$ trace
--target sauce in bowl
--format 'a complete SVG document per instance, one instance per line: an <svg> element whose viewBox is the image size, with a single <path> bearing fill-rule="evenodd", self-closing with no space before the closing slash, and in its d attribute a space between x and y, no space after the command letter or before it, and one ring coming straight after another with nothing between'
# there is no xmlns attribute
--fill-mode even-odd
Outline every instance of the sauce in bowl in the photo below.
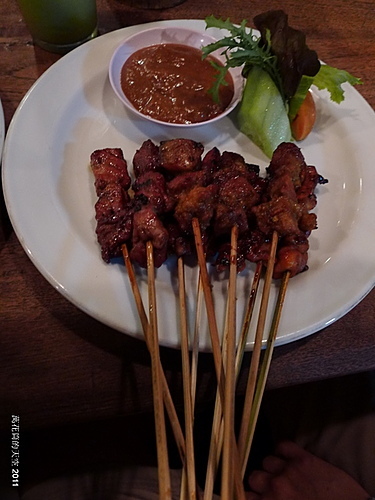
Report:
<svg viewBox="0 0 375 500"><path fill-rule="evenodd" d="M223 65L215 58L210 56L202 60L202 51L198 48L176 43L163 43L146 47L135 51L126 61L121 70L121 87L126 97L138 111L155 119L170 123L197 123L206 121L222 113L231 103L234 93L234 83L229 71L226 76L226 85L221 85L219 91L219 102L215 102L212 95L209 91L214 83L218 70L209 62L214 60L217 65Z"/></svg>

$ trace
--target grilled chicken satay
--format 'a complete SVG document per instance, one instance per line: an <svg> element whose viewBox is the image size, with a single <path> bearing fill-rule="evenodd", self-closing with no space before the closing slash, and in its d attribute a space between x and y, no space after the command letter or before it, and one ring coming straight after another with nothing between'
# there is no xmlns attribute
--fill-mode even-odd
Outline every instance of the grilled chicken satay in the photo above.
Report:
<svg viewBox="0 0 375 500"><path fill-rule="evenodd" d="M99 198L96 205L97 233L104 260L108 262L111 258L120 255L121 245L126 242L129 246L132 260L145 267L146 243L152 240L156 257L155 262L159 267L171 253L179 256L193 253L192 219L197 218L200 223L206 252L209 258L216 255L216 268L220 271L228 267L230 251L229 235L235 224L239 230L238 249L238 270L242 271L247 261L256 262L260 260L266 263L269 255L271 235L277 230L279 241L274 277L279 278L287 269L293 276L307 268L309 242L308 238L312 230L317 227L316 215L310 211L316 206L315 187L326 182L317 172L315 167L307 165L299 148L294 143L283 143L276 150L267 169L266 177L259 176L259 166L248 164L240 154L225 151L221 154L215 146L203 156L203 144L187 139L172 139L157 146L150 140L145 141L133 157L134 181L132 185L121 150L109 149L95 151L91 157L91 164L95 177L95 187Z"/></svg>
<svg viewBox="0 0 375 500"><path fill-rule="evenodd" d="M307 269L309 243L308 238L312 230L317 228L317 216L309 211L316 206L316 196L314 192L316 185L328 182L317 173L315 167L308 166L299 148L293 143L282 143L275 151L267 170L269 179L268 187L265 192L264 202L252 209L256 218L257 226L263 234L269 238L273 231L277 231L280 238L274 271L274 278L280 278L286 270L290 272L291 277Z"/></svg>
<svg viewBox="0 0 375 500"><path fill-rule="evenodd" d="M127 164L120 149L106 148L108 149L96 150L91 154L90 163L95 179L95 187L98 199L95 205L95 215L97 223L96 230L97 238L101 248L102 257L105 262L109 262L113 258L120 256L122 244L130 240L132 232L133 220L133 204L128 193L131 181L127 168Z"/></svg>

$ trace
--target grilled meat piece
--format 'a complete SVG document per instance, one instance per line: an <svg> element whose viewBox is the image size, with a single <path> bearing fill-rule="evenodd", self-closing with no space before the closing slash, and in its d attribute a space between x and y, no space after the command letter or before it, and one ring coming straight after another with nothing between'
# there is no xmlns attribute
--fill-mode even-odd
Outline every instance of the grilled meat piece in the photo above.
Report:
<svg viewBox="0 0 375 500"><path fill-rule="evenodd" d="M294 185L295 189L299 188L301 184L301 173L306 165L305 160L299 148L293 143L283 143L278 146L274 152L269 167L266 169L270 177L280 176L285 174L289 175Z"/></svg>
<svg viewBox="0 0 375 500"><path fill-rule="evenodd" d="M104 261L108 263L112 259L122 255L121 247L130 240L132 229L133 219L131 213L127 213L124 217L120 218L113 222L102 222L98 224L96 229L97 239L101 249L101 254Z"/></svg>
<svg viewBox="0 0 375 500"><path fill-rule="evenodd" d="M298 202L296 191L291 177L286 173L271 179L267 187L267 191L266 198L269 200L276 198L280 196L286 197L295 202Z"/></svg>
<svg viewBox="0 0 375 500"><path fill-rule="evenodd" d="M151 206L145 206L134 213L133 221L134 227L133 225L132 247L130 253L131 260L136 262L143 267L147 267L147 259L146 244L148 241L152 243L154 251L154 263L156 267L160 267L167 257L167 250L169 237L168 232L159 218Z"/></svg>
<svg viewBox="0 0 375 500"><path fill-rule="evenodd" d="M96 150L91 154L90 161L91 166L95 179L95 186L98 197L107 184L119 183L124 190L128 190L131 184L131 179L127 170L127 163L120 148L107 148L106 149Z"/></svg>
<svg viewBox="0 0 375 500"><path fill-rule="evenodd" d="M192 222L193 218L198 218L202 232L209 227L216 206L217 192L217 186L213 185L210 185L206 187L196 187L190 190L188 193L181 195L177 204L174 215L182 230L187 233L192 233Z"/></svg>
<svg viewBox="0 0 375 500"><path fill-rule="evenodd" d="M281 236L293 234L299 232L298 222L301 214L301 210L298 204L294 202L289 198L284 196L280 196L269 201L253 207L252 210L256 218L257 224L259 228L264 234L269 235L274 231L277 231L278 235Z"/></svg>
<svg viewBox="0 0 375 500"><path fill-rule="evenodd" d="M308 253L303 253L299 252L298 248L291 246L282 247L278 250L273 273L273 279L281 279L286 271L290 271L290 277L294 277L295 275L307 270Z"/></svg>
<svg viewBox="0 0 375 500"><path fill-rule="evenodd" d="M174 199L177 203L179 197L184 193L185 194L193 188L198 186L203 187L207 185L207 178L206 171L201 170L183 173L178 175L168 182L167 187L168 192Z"/></svg>
<svg viewBox="0 0 375 500"><path fill-rule="evenodd" d="M173 208L174 202L167 192L167 185L164 177L161 173L153 171L148 171L138 176L132 186L135 194L135 199L144 205L151 205L157 214L161 214L169 211Z"/></svg>
<svg viewBox="0 0 375 500"><path fill-rule="evenodd" d="M160 170L159 147L157 146L150 140L145 140L140 149L138 149L134 155L133 160L133 165L134 175L137 177L147 172Z"/></svg>
<svg viewBox="0 0 375 500"><path fill-rule="evenodd" d="M187 139L173 139L171 140L161 142L159 149L160 166L166 170L166 171L174 173L179 173L196 170L201 166L201 159L204 149L203 144Z"/></svg>
<svg viewBox="0 0 375 500"><path fill-rule="evenodd" d="M119 184L113 183L106 186L102 192L95 205L97 225L96 230L97 238L101 248L102 257L105 262L109 262L113 258L121 255L121 246L130 240L132 232L133 214L133 205L127 193Z"/></svg>
<svg viewBox="0 0 375 500"><path fill-rule="evenodd" d="M316 205L316 196L314 192L315 189L318 184L326 184L328 180L319 175L315 167L310 165L305 168L303 177L301 185L296 191L298 203L302 205L306 211L312 210Z"/></svg>
<svg viewBox="0 0 375 500"><path fill-rule="evenodd" d="M246 253L246 257L249 261L253 262L257 262L262 261L267 262L269 258L271 247L271 239L258 229L251 231L242 239L242 245Z"/></svg>
<svg viewBox="0 0 375 500"><path fill-rule="evenodd" d="M248 219L251 208L259 201L259 197L252 185L247 181L246 177L239 176L231 178L219 186L218 203L215 213L214 222L214 232L219 235L224 234L230 234L231 228L236 224L240 234L248 230Z"/></svg>
<svg viewBox="0 0 375 500"><path fill-rule="evenodd" d="M229 268L231 260L231 244L229 241L223 243L219 248L217 257L215 263L216 270L219 272L223 272ZM237 271L240 272L246 267L246 258L242 248L239 240L237 251Z"/></svg>
<svg viewBox="0 0 375 500"><path fill-rule="evenodd" d="M114 183L106 185L95 204L95 218L99 223L103 222L110 223L119 219L125 215L129 209L131 202L128 192L123 189L120 184Z"/></svg>
<svg viewBox="0 0 375 500"><path fill-rule="evenodd" d="M171 255L175 255L179 257L193 254L194 244L192 237L191 237L181 230L180 226L173 220L169 221L165 225L169 235L168 250Z"/></svg>
<svg viewBox="0 0 375 500"><path fill-rule="evenodd" d="M129 247L131 260L147 268L146 242L150 241L153 246L155 267L159 267L170 254L181 256L195 253L192 225L193 218L197 218L200 224L205 251L208 258L215 258L216 270L221 271L229 265L230 255L230 245L229 236L234 225L239 229L237 265L239 271L243 269L246 261L268 263L272 232L277 231L279 238L274 275L278 279L287 270L292 276L307 269L308 247L308 236L317 226L316 215L310 212L316 205L315 189L317 185L326 183L313 166L307 166L298 146L291 143L283 143L276 150L267 169L267 176L261 178L258 166L247 164L241 154L225 151L222 155L215 146L202 158L203 144L187 139L172 139L157 146L150 140L145 141L133 157L135 180L132 186L134 197L129 196L130 180L126 163L121 150L114 148L95 151L91 156L91 164L95 177L95 186L98 196L95 206L98 240L100 244L103 258L106 262L121 254L121 245L126 242Z"/></svg>
<svg viewBox="0 0 375 500"><path fill-rule="evenodd" d="M201 165L201 170L205 172L208 182L211 182L212 177L213 173L217 171L220 167L221 154L218 148L214 147L206 153L202 160Z"/></svg>

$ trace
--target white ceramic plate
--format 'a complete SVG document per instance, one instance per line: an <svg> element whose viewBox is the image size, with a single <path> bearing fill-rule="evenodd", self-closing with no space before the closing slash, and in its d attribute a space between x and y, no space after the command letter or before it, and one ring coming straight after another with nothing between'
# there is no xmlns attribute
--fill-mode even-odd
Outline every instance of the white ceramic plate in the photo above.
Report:
<svg viewBox="0 0 375 500"><path fill-rule="evenodd" d="M204 33L190 29L171 27L160 27L156 28L151 28L141 32L135 33L121 43L114 53L111 59L109 69L109 78L112 86L116 94L123 103L139 117L150 120L153 122L185 129L209 124L214 122L220 120L234 109L240 100L243 88L244 80L241 74L242 69L238 67L229 69L234 85L234 94L231 102L224 112L217 116L204 122L188 124L173 124L161 121L151 117L144 115L134 108L133 104L128 100L123 91L121 84L121 71L124 64L129 57L136 51L145 47L159 44L172 43L177 43L201 49L200 48L214 42L216 39L204 32ZM224 64L226 60L219 49L211 54Z"/></svg>
<svg viewBox="0 0 375 500"><path fill-rule="evenodd" d="M5 133L5 126L3 109L1 99L0 101L0 162L1 164L1 159L3 148L4 139Z"/></svg>
<svg viewBox="0 0 375 500"><path fill-rule="evenodd" d="M95 233L94 205L96 198L93 185L94 179L89 167L89 158L92 150L108 147L121 147L129 163L143 141L150 138L157 143L168 138L181 137L181 130L155 124L134 117L118 100L108 81L108 65L113 52L123 39L135 32L154 26L179 26L204 31L205 21L182 20L161 22L119 30L98 38L69 53L49 69L28 92L15 114L5 141L3 160L3 184L6 202L15 231L27 254L46 279L68 299L85 312L115 329L142 338L141 328L125 269L121 262L108 265L102 261ZM374 287L375 267L375 220L374 216L375 170L373 166L375 155L375 113L356 90L348 86L344 103L335 106L323 92L317 100L318 118L316 129L301 145L306 161L317 166L320 173L329 179L329 184L319 187L317 212L319 227L310 238L309 271L290 280L276 343L287 343L316 332L341 317L359 302ZM257 163L264 169L269 163L256 146L237 130L230 116L214 124L186 131L185 137L201 141L207 149L215 145L221 150L240 152L248 162ZM157 270L157 289L160 343L171 346L179 346L176 267L169 262ZM243 316L253 267L238 276L237 310L238 324ZM213 276L213 288L219 328L224 316L227 280ZM197 269L187 268L188 309L193 320L196 289ZM147 280L145 272L139 271L139 280L144 298L147 304ZM210 341L202 320L201 349L210 349ZM275 303L279 283L274 283L271 293L271 306ZM255 332L253 327L249 337L249 349Z"/></svg>

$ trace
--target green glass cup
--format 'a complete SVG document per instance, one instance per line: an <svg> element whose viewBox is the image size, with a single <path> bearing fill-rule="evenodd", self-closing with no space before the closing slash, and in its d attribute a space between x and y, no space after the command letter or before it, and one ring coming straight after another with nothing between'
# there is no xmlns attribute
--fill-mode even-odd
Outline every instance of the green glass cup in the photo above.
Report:
<svg viewBox="0 0 375 500"><path fill-rule="evenodd" d="M93 38L97 35L97 17L96 0L17 0L23 17L35 44L49 51L62 54L66 53L85 42Z"/></svg>

